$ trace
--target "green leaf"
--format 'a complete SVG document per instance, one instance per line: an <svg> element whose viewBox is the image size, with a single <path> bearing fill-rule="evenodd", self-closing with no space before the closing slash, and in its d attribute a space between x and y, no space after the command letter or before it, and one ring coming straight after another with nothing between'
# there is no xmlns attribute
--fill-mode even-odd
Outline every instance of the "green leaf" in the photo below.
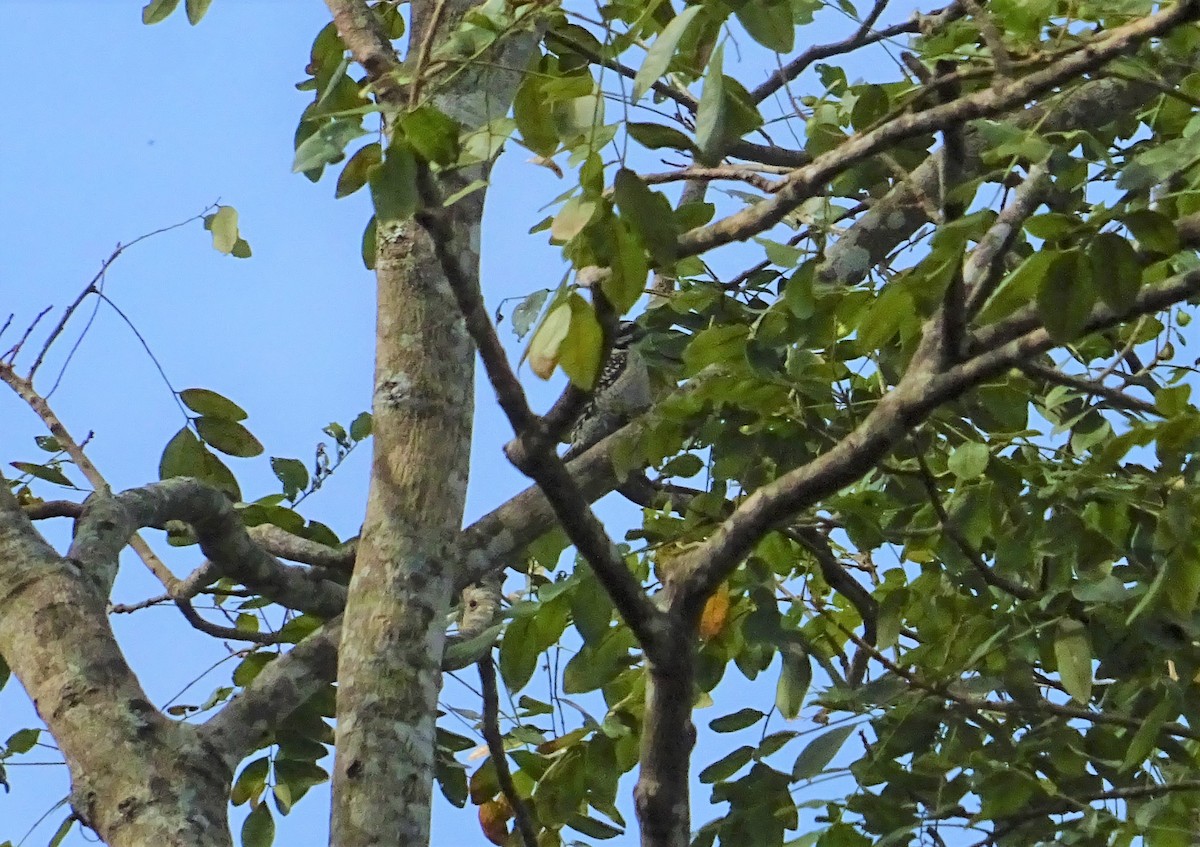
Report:
<svg viewBox="0 0 1200 847"><path fill-rule="evenodd" d="M535 64L535 71L525 75L516 92L513 105L513 116L523 144L536 154L547 157L553 154L558 147L559 141L553 118L553 114L543 94L541 70Z"/></svg>
<svg viewBox="0 0 1200 847"><path fill-rule="evenodd" d="M530 329L540 313L550 292L547 287L533 292L525 297L513 312L512 319L513 331L518 339L523 339Z"/></svg>
<svg viewBox="0 0 1200 847"><path fill-rule="evenodd" d="M1083 623L1073 619L1064 619L1057 625L1054 643L1054 652L1060 679L1068 694L1080 704L1085 705L1089 702L1093 683L1092 664L1093 656L1087 631Z"/></svg>
<svg viewBox="0 0 1200 847"><path fill-rule="evenodd" d="M266 803L259 803L250 813L243 823L241 830L241 838L243 847L270 847L275 837L275 826L273 818Z"/></svg>
<svg viewBox="0 0 1200 847"><path fill-rule="evenodd" d="M294 500L299 493L306 488L309 482L308 468L298 459L271 457L270 464L273 472L282 484L285 496L290 500Z"/></svg>
<svg viewBox="0 0 1200 847"><path fill-rule="evenodd" d="M572 382L578 387L589 391L594 385L599 371L602 337L602 330L591 304L578 294L573 292L568 299L571 311L570 327L559 348L559 364Z"/></svg>
<svg viewBox="0 0 1200 847"><path fill-rule="evenodd" d="M649 49L643 63L636 73L631 98L632 102L637 102L667 70L680 42L694 18L702 11L703 6L695 5L687 8L673 18L663 29Z"/></svg>
<svg viewBox="0 0 1200 847"><path fill-rule="evenodd" d="M6 740L5 747L8 753L15 754L23 754L29 752L36 744L40 735L41 730L34 728L25 728L14 733Z"/></svg>
<svg viewBox="0 0 1200 847"><path fill-rule="evenodd" d="M368 169L368 177L377 221L407 220L413 216L421 204L417 183L417 161L412 149L406 145L394 143L389 147L383 163Z"/></svg>
<svg viewBox="0 0 1200 847"><path fill-rule="evenodd" d="M266 779L269 769L269 759L264 756L247 764L235 780L231 788L230 801L235 806L243 804L260 796L265 787Z"/></svg>
<svg viewBox="0 0 1200 847"><path fill-rule="evenodd" d="M371 436L373 429L373 417L371 413L367 412L362 412L352 421L349 434L351 440L357 442Z"/></svg>
<svg viewBox="0 0 1200 847"><path fill-rule="evenodd" d="M252 457L263 453L263 445L246 428L239 423L221 418L203 416L195 420L197 431L204 442L223 453L238 457Z"/></svg>
<svg viewBox="0 0 1200 847"><path fill-rule="evenodd" d="M73 485L59 467L52 465L44 465L20 461L15 461L10 463L13 467L38 479L59 485L70 486Z"/></svg>
<svg viewBox="0 0 1200 847"><path fill-rule="evenodd" d="M980 322L984 324L995 322L1005 317L1034 300L1049 272L1050 268L1061 254L1058 250L1043 249L1026 258L1000 285L980 313Z"/></svg>
<svg viewBox="0 0 1200 847"><path fill-rule="evenodd" d="M373 270L375 266L377 227L377 219L373 214L367 224L364 230L361 242L361 257L364 267L368 270Z"/></svg>
<svg viewBox="0 0 1200 847"><path fill-rule="evenodd" d="M1140 209L1125 216L1122 221L1134 236L1142 250L1166 256L1174 255L1180 248L1178 232L1172 221L1161 213L1148 209Z"/></svg>
<svg viewBox="0 0 1200 847"><path fill-rule="evenodd" d="M719 45L714 51L707 67L697 113L695 136L699 152L697 158L702 164L713 165L721 158L727 132L728 104L725 95L725 88L723 70L723 45Z"/></svg>
<svg viewBox="0 0 1200 847"><path fill-rule="evenodd" d="M180 390L179 397L186 407L200 415L232 421L241 421L247 419L247 413L237 404L216 392L207 389L197 388Z"/></svg>
<svg viewBox="0 0 1200 847"><path fill-rule="evenodd" d="M687 151L695 151L695 146L690 138L679 130L659 124L630 122L624 127L630 136L641 145L649 149L657 149L666 148Z"/></svg>
<svg viewBox="0 0 1200 847"><path fill-rule="evenodd" d="M205 462L205 451L202 444L188 427L184 427L168 442L160 459L159 470L160 479L184 476L198 477L202 475Z"/></svg>
<svg viewBox="0 0 1200 847"><path fill-rule="evenodd" d="M792 774L793 781L810 780L822 774L840 750L855 728L855 724L847 724L825 733L811 741L799 755L793 765Z"/></svg>
<svg viewBox="0 0 1200 847"><path fill-rule="evenodd" d="M551 238L558 242L564 242L568 241L581 232L591 219L599 206L597 202L577 195L568 200L560 211L555 217L551 229Z"/></svg>
<svg viewBox="0 0 1200 847"><path fill-rule="evenodd" d="M795 32L791 4L788 0L749 0L736 9L736 16L749 35L763 46L778 53L788 53L793 49Z"/></svg>
<svg viewBox="0 0 1200 847"><path fill-rule="evenodd" d="M1167 555L1164 567L1167 589L1166 598L1168 606L1180 616L1190 617L1193 613L1200 595L1200 552L1193 543L1185 543L1178 546Z"/></svg>
<svg viewBox="0 0 1200 847"><path fill-rule="evenodd" d="M793 315L801 320L809 318L814 314L816 301L813 286L815 267L814 263L807 263L801 267L789 277L784 290L784 304Z"/></svg>
<svg viewBox="0 0 1200 847"><path fill-rule="evenodd" d="M788 269L795 268L803 262L806 252L799 248L760 237L756 237L755 241L762 245L766 254L768 261L777 266Z"/></svg>
<svg viewBox="0 0 1200 847"><path fill-rule="evenodd" d="M308 171L336 161L342 157L345 147L353 140L366 134L361 118L342 118L325 122L313 133L300 142L295 152L293 163L293 173Z"/></svg>
<svg viewBox="0 0 1200 847"><path fill-rule="evenodd" d="M179 0L152 0L142 8L142 20L144 24L149 25L157 23L163 20L171 14L177 8Z"/></svg>
<svg viewBox="0 0 1200 847"><path fill-rule="evenodd" d="M716 732L723 733L734 732L751 726L767 716L757 709L747 707L709 722L709 728Z"/></svg>
<svg viewBox="0 0 1200 847"><path fill-rule="evenodd" d="M676 256L677 233L670 203L663 194L653 191L630 169L620 168L614 178L613 196L622 217L639 235L658 267L669 267L674 263ZM632 301L622 309L618 306L621 312L632 306Z"/></svg>
<svg viewBox="0 0 1200 847"><path fill-rule="evenodd" d="M276 654L265 652L255 652L245 657L234 671L232 675L232 680L235 685L242 687L250 684L259 674L266 665L275 658Z"/></svg>
<svg viewBox="0 0 1200 847"><path fill-rule="evenodd" d="M60 824L48 843L47 847L58 847L63 841L72 828L76 820L75 816L71 815Z"/></svg>
<svg viewBox="0 0 1200 847"><path fill-rule="evenodd" d="M1132 307L1142 283L1142 269L1134 249L1127 240L1114 233L1100 233L1092 241L1088 249L1093 281L1100 299L1118 313L1124 313Z"/></svg>
<svg viewBox="0 0 1200 847"><path fill-rule="evenodd" d="M533 635L536 627L535 617L522 617L515 619L509 623L502 641L499 654L499 669L509 691L516 692L523 688L529 681L537 665L537 661L540 651Z"/></svg>
<svg viewBox="0 0 1200 847"><path fill-rule="evenodd" d="M567 819L565 825L589 837L602 840L616 837L624 833L623 829L616 827L592 817L588 817L578 814L574 814Z"/></svg>
<svg viewBox="0 0 1200 847"><path fill-rule="evenodd" d="M1172 698L1166 697L1143 720L1141 725L1131 739L1120 767L1121 772L1129 772L1143 764L1147 758L1157 745L1159 734L1164 724L1178 714L1179 710Z"/></svg>
<svg viewBox="0 0 1200 847"><path fill-rule="evenodd" d="M563 301L549 310L533 335L525 354L534 373L542 379L549 379L558 364L560 346L570 330L572 314L570 302Z"/></svg>
<svg viewBox="0 0 1200 847"><path fill-rule="evenodd" d="M420 156L439 165L448 165L457 160L459 151L459 134L460 128L457 122L432 106L419 106L401 117L399 122L407 140Z"/></svg>
<svg viewBox="0 0 1200 847"><path fill-rule="evenodd" d="M1183 384L1160 389L1154 394L1154 406L1166 417L1174 417L1184 414L1190 407L1191 386L1187 384Z"/></svg>
<svg viewBox="0 0 1200 847"><path fill-rule="evenodd" d="M443 670L456 670L464 668L476 662L491 650L502 629L502 624L495 624L473 637L451 643L444 652L442 664Z"/></svg>
<svg viewBox="0 0 1200 847"><path fill-rule="evenodd" d="M212 233L214 249L223 254L230 254L239 237L238 230L238 214L235 208L228 206L221 206L216 213L207 219L208 227Z"/></svg>
<svg viewBox="0 0 1200 847"><path fill-rule="evenodd" d="M753 758L754 748L745 745L736 749L721 759L704 768L698 775L699 782L710 784L724 781L750 762Z"/></svg>
<svg viewBox="0 0 1200 847"><path fill-rule="evenodd" d="M775 702L778 709L785 718L791 719L798 716L804 704L804 699L812 679L811 663L808 654L795 645L790 645L781 652L782 664L780 676L777 685Z"/></svg>
<svg viewBox="0 0 1200 847"><path fill-rule="evenodd" d="M383 158L382 149L379 143L373 142L364 146L354 153L344 166L338 178L335 191L335 197L339 199L354 193L367 184L370 169L380 164Z"/></svg>
<svg viewBox="0 0 1200 847"><path fill-rule="evenodd" d="M987 467L990 457L987 445L977 442L967 442L955 448L947 460L948 469L961 481L972 480L982 476Z"/></svg>
<svg viewBox="0 0 1200 847"><path fill-rule="evenodd" d="M185 9L190 24L195 25L201 21L207 12L211 4L212 0L186 0Z"/></svg>
<svg viewBox="0 0 1200 847"><path fill-rule="evenodd" d="M1049 267L1038 292L1037 302L1039 314L1048 332L1054 340L1062 342L1073 340L1081 333L1096 302L1096 292L1091 280L1091 264L1080 250L1074 249L1058 254Z"/></svg>

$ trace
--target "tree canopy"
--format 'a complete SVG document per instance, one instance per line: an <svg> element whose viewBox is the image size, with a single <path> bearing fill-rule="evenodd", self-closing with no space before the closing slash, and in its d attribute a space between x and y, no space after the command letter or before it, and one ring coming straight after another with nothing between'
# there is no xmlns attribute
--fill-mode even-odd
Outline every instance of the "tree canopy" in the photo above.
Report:
<svg viewBox="0 0 1200 847"><path fill-rule="evenodd" d="M43 363L100 289L94 280L52 324L7 322L0 378L45 424L44 461L8 460L0 498L0 666L24 685L71 772L70 818L110 845L231 845L228 804L251 806L238 838L247 847L271 844L275 819L330 778L332 845L429 844L433 792L477 813L482 834L496 844L544 847L638 837L644 846L942 844L1188 845L1196 839L1200 568L1195 483L1200 432L1188 328L1200 290L1199 3L958 0L939 10L812 0L599 0L590 6L509 0L326 0L332 19L312 40L292 169L340 196L371 195L360 255L378 281L373 409L325 430L332 446L312 463L271 456L280 491L248 502L229 460L264 454L247 413L220 386L177 391L188 422L163 448L156 482L115 492L50 399ZM128 545L155 576L187 626L246 647L232 678L197 710L164 709L148 700L109 626L118 556ZM484 213L491 168L498 155L523 155L562 178L559 197L528 197L529 238L561 249L563 279L531 280L516 302L497 302L478 266ZM593 397L622 319L634 319L654 392L650 408L569 463L559 445ZM530 478L530 488L463 528L475 402L499 405L514 432L501 457ZM360 536L340 539L305 501L359 444L371 451L371 481ZM199 217L220 253L254 262L234 206L216 204ZM208 1L152 0L141 13L149 25L179 13L201 25ZM475 669L478 701L446 703L442 675ZM636 504L632 526L599 519L591 504L607 495ZM40 729L13 727L0 766L32 750ZM560 375L566 387L552 406L535 408L527 386ZM168 543L192 552L192 572L174 573L154 550ZM54 549L38 525L73 519L69 549ZM476 359L491 396L473 397ZM508 354L508 327L523 340L520 361ZM753 706L731 691L766 692Z"/></svg>

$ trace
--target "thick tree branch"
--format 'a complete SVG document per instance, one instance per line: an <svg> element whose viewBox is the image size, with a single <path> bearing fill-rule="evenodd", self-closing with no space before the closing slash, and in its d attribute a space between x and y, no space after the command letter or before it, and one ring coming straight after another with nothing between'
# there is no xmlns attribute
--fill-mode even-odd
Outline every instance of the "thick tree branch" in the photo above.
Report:
<svg viewBox="0 0 1200 847"><path fill-rule="evenodd" d="M747 239L772 227L805 200L816 195L831 178L896 142L974 119L996 115L1023 104L1054 87L1098 68L1114 58L1134 50L1143 41L1165 33L1195 16L1196 0L1183 0L1162 11L1105 32L1089 45L1041 70L1033 72L999 90L989 89L962 97L952 103L932 107L920 113L900 116L874 130L852 138L790 175L785 186L770 199L749 207L718 222L683 234L679 240L678 255L682 257L701 254L730 242Z"/></svg>
<svg viewBox="0 0 1200 847"><path fill-rule="evenodd" d="M216 714L200 727L200 732L206 744L219 755L230 771L247 755L260 746L264 737L298 707L325 688L335 678L337 666L337 650L341 635L341 617L329 621L286 653L267 664L257 677Z"/></svg>
<svg viewBox="0 0 1200 847"><path fill-rule="evenodd" d="M817 276L823 281L850 285L860 281L898 245L931 220L920 198L940 196L941 151L924 162L858 219L828 249ZM1044 134L1076 129L1096 128L1125 117L1155 94L1152 86L1107 79L1086 82L1078 88L1048 102L1016 113L1011 121L1017 128L1034 129ZM977 173L981 166L980 157L986 148L986 142L976 134L968 132L965 174ZM1200 242L1200 222L1199 218L1196 228Z"/></svg>
<svg viewBox="0 0 1200 847"><path fill-rule="evenodd" d="M428 232L440 264L482 360L498 400L516 434L519 452L513 463L535 481L543 491L571 541L587 561L645 650L653 650L661 638L662 616L625 563L605 529L549 442L543 422L534 414L499 341L477 285L450 248L451 234L434 186L427 176L421 182L425 208L417 217Z"/></svg>
<svg viewBox="0 0 1200 847"><path fill-rule="evenodd" d="M974 317L984 306L1004 275L1006 258L1010 248L1020 234L1023 223L1040 205L1050 184L1047 161L1032 165L1027 176L1015 190L1009 203L1000 211L992 225L969 254L964 264L963 279L965 290L965 315L968 320Z"/></svg>
<svg viewBox="0 0 1200 847"><path fill-rule="evenodd" d="M71 806L82 821L113 847L153 844L196 847L231 844L225 815L231 770L216 765L192 725L166 719L150 702L127 664L108 624L102 595L91 576L70 559L61 557L39 537L5 485L0 487L0 652L32 699L67 762L72 778ZM182 819L196 823L184 833L177 826Z"/></svg>
<svg viewBox="0 0 1200 847"><path fill-rule="evenodd" d="M678 569L678 576L669 587L671 609L680 608L688 619L699 614L705 600L772 526L850 484L868 472L913 428L938 407L1017 364L1054 347L1058 342L1024 314L980 331L990 340L973 344L973 356L939 374L921 366L920 352L914 358L914 364L892 391L884 395L860 425L825 454L754 492ZM1191 271L1140 293L1130 311L1119 314L1104 306L1094 309L1082 332L1089 333L1108 328L1138 315L1153 313L1200 293L1200 271Z"/></svg>
<svg viewBox="0 0 1200 847"><path fill-rule="evenodd" d="M362 0L326 0L339 34L356 61L364 67L380 100L394 107L403 107L407 102L407 93L397 79L400 63L393 47L382 27L378 17Z"/></svg>

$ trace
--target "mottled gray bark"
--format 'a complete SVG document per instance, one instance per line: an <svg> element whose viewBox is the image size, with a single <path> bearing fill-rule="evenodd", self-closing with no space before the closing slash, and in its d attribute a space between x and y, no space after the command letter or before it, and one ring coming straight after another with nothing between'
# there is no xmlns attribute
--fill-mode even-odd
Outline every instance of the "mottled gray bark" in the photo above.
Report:
<svg viewBox="0 0 1200 847"><path fill-rule="evenodd" d="M141 847L151 844L167 847L218 847L231 843L226 814L231 773L228 765L206 745L195 727L168 719L151 704L123 657L107 621L103 588L88 569L99 562L61 557L37 534L5 485L0 487L0 651L34 703L66 760L72 779L70 802L75 815L111 847Z"/></svg>
<svg viewBox="0 0 1200 847"><path fill-rule="evenodd" d="M428 237L415 223L381 222L378 228L376 262L378 300L372 474L367 512L347 601L339 659L337 750L333 777L332 842L343 847L383 844L428 844L434 757L434 735L446 619L463 567L456 554L467 483L473 403L473 347ZM472 65L446 81L435 76L421 81L437 106L469 129L507 112L534 39L528 32L506 39L502 54ZM398 59L366 4L355 0L328 0L342 39L369 75L385 108L405 109L411 89L393 82ZM416 67L474 3L467 0L413 3L410 57ZM478 190L450 207L455 243L450 246L478 284L479 237L484 193ZM482 167L442 179L446 196L487 172Z"/></svg>

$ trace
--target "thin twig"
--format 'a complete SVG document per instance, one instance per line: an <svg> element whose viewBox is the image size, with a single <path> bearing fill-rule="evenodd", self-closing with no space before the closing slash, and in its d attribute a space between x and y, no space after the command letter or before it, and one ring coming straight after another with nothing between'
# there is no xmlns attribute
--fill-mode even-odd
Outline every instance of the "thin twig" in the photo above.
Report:
<svg viewBox="0 0 1200 847"><path fill-rule="evenodd" d="M490 651L476 662L481 683L483 712L481 728L496 774L498 785L512 812L523 843L527 847L538 847L537 832L529 808L516 789L509 766L499 725L499 702L496 675L492 657Z"/></svg>
<svg viewBox="0 0 1200 847"><path fill-rule="evenodd" d="M920 472L920 477L928 498L944 534L949 537L973 568L988 585L999 589L1018 599L1029 600L1037 596L1036 591L998 573L988 566L981 555L970 543L950 517L942 501L935 478L920 450L920 446L914 443L914 453Z"/></svg>
<svg viewBox="0 0 1200 847"><path fill-rule="evenodd" d="M7 360L11 363L15 358L36 327L43 317L51 311L53 307L47 307L40 312L35 317L16 344L2 355L0 355L0 361Z"/></svg>
<svg viewBox="0 0 1200 847"><path fill-rule="evenodd" d="M1103 398L1115 407L1128 411L1162 417L1162 413L1153 403L1133 397L1118 389L1088 378L1066 374L1054 368L1034 362L1025 362L1020 364L1021 369L1029 375L1043 379L1049 382L1078 390L1086 394Z"/></svg>

